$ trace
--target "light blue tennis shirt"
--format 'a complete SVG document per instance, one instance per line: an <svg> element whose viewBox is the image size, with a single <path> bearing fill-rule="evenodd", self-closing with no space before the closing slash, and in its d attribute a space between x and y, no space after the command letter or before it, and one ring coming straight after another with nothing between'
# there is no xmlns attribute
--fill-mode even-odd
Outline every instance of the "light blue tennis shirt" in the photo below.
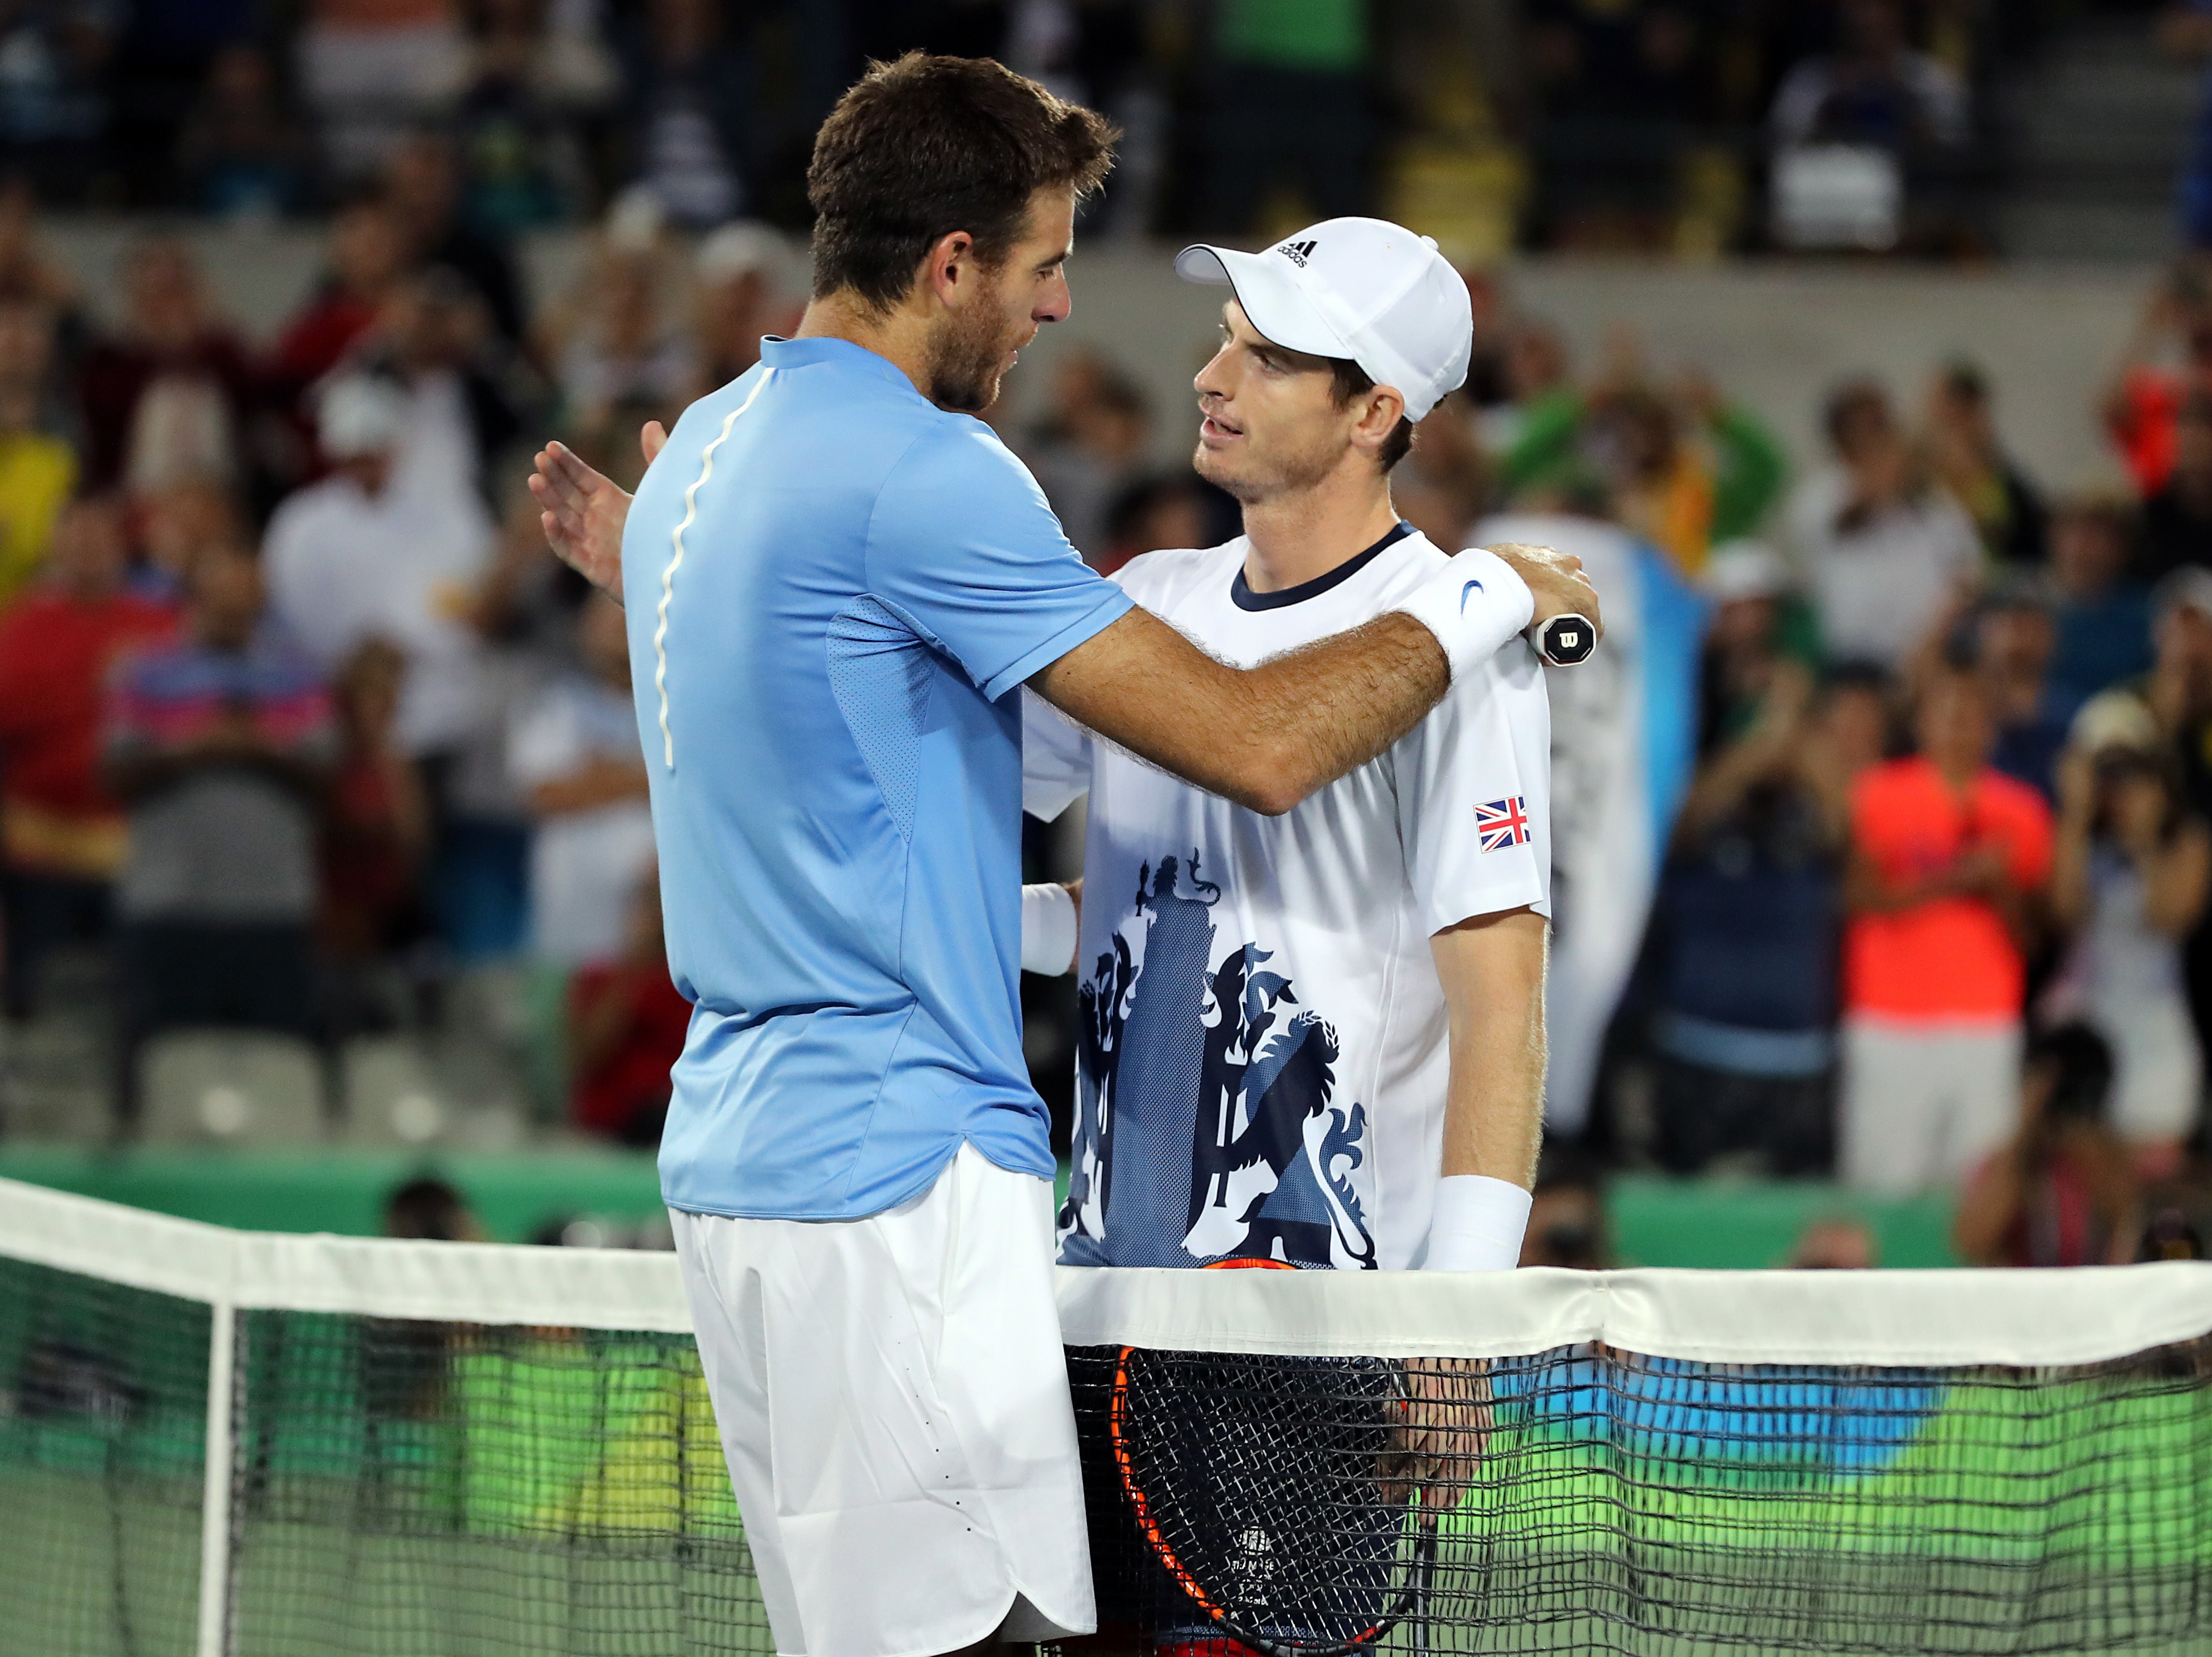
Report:
<svg viewBox="0 0 2212 1657"><path fill-rule="evenodd" d="M926 1190L964 1140L1003 1168L1052 1176L1046 1111L1026 1077L1018 999L1021 758L1019 684L1132 608L1123 592L1082 563L1026 470L978 420L936 409L890 361L844 340L766 341L762 365L687 409L637 492L623 539L623 579L639 722L648 765L671 973L695 1008L659 1155L665 1201L683 1211L752 1217L848 1220L884 1211Z"/></svg>

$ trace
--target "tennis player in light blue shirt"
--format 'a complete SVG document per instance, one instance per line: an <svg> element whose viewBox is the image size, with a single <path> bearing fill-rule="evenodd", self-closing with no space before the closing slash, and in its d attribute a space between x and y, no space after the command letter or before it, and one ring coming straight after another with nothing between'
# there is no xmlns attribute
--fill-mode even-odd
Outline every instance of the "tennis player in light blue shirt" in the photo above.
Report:
<svg viewBox="0 0 2212 1657"><path fill-rule="evenodd" d="M884 1211L925 1190L964 1140L999 1167L1052 1178L1047 1117L1024 1065L1018 998L1021 765L1019 699L1006 693L1127 612L1132 602L1083 564L1027 471L979 420L936 408L891 361L843 338L769 339L758 367L687 410L638 491L625 531L624 572L641 721L651 780L672 974L696 1010L659 1155L668 1203L695 1213L846 1220Z"/></svg>
<svg viewBox="0 0 2212 1657"><path fill-rule="evenodd" d="M1074 203L1106 171L1111 129L994 62L913 56L873 68L824 122L811 166L816 289L796 340L767 342L760 366L685 411L632 498L555 445L532 480L555 549L627 604L640 728L648 764L672 970L696 1007L664 1133L660 1167L702 1363L776 1650L785 1657L932 1657L992 1639L1051 1640L1094 1624L1079 1461L1052 1282L1052 1182L1045 1114L1025 1077L1018 998L1022 683L1072 719L1201 788L1276 814L1382 752L1533 616L1595 608L1572 567L1463 552L1389 616L1244 671L1217 662L1080 563L1023 467L975 418L1039 325L1066 316ZM1377 448L1402 418L1403 392L1381 385L1344 404L1341 436Z"/></svg>

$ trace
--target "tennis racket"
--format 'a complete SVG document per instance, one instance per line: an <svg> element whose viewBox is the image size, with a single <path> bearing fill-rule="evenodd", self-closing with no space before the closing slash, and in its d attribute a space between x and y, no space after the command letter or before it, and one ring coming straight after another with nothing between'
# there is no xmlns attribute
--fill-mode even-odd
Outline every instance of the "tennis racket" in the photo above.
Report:
<svg viewBox="0 0 2212 1657"><path fill-rule="evenodd" d="M1214 1629L1266 1657L1347 1657L1375 1649L1395 1626L1423 1612L1437 1553L1436 1516L1404 1487L1387 1495L1383 1473L1409 1405L1402 1366L1387 1360L1163 1352L1123 1346L1118 1352L1107 1421L1114 1462L1138 1533L1171 1582ZM1221 1265L1266 1266L1275 1262L1237 1261Z"/></svg>
<svg viewBox="0 0 2212 1657"><path fill-rule="evenodd" d="M1595 623L1579 614L1567 613L1551 617L1534 629L1534 641L1543 659L1561 667L1577 665L1589 659L1598 639Z"/></svg>

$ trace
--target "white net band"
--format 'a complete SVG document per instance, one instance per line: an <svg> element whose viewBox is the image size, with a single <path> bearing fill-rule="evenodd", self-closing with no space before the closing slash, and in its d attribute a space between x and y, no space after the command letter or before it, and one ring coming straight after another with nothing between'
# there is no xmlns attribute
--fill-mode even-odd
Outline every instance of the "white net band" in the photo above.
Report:
<svg viewBox="0 0 2212 1657"><path fill-rule="evenodd" d="M2093 1364L2212 1332L2212 1263L2175 1263L2074 1271L1820 1272L1539 1271L1486 1275L1061 1269L1059 1296L1065 1342L1071 1346L1128 1344L1171 1350L1384 1357L1510 1357L1592 1343L1656 1357L1709 1363L2037 1367ZM0 1180L0 1255L183 1298L235 1307L474 1323L689 1333L691 1325L674 1258L646 1252L420 1242L235 1231Z"/></svg>

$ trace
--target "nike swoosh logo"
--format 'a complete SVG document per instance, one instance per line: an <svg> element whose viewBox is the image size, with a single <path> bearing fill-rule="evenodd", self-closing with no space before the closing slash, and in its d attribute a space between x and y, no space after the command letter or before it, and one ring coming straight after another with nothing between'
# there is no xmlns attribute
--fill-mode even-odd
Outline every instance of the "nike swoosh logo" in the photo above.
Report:
<svg viewBox="0 0 2212 1657"><path fill-rule="evenodd" d="M1482 583L1478 580L1469 579L1463 586L1459 611L1463 615L1468 593L1484 590Z"/></svg>

